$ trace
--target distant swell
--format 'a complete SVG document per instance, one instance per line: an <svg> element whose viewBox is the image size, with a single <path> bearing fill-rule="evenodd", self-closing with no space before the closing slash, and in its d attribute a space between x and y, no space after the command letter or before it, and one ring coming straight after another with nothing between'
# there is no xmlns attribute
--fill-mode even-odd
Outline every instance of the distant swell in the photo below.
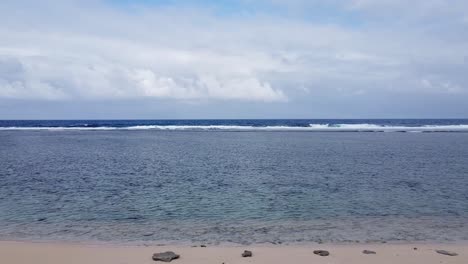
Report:
<svg viewBox="0 0 468 264"><path fill-rule="evenodd" d="M76 126L64 127L60 126L54 127L29 127L25 126L5 127L0 127L0 130L48 130L57 131L80 130L86 131L107 130L149 130L172 131L297 131L320 132L468 132L468 124L452 125L432 125L410 126L395 126L372 124L309 124L309 126L258 126L236 125L146 125L119 127L109 126Z"/></svg>

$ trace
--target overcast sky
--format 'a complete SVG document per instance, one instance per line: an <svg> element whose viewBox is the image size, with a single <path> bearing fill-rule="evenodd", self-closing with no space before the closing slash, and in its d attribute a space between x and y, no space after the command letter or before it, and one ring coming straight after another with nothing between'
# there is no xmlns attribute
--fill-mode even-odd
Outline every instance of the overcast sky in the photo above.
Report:
<svg viewBox="0 0 468 264"><path fill-rule="evenodd" d="M464 0L322 0L238 0L171 1L155 0L84 0L39 1L1 0L0 8L0 119L161 118L415 118L468 117L468 1Z"/></svg>

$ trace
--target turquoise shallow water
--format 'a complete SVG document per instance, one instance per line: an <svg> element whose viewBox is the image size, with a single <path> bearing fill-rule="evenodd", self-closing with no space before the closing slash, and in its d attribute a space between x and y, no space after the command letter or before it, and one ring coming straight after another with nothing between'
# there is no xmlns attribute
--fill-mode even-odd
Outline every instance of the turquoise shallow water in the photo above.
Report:
<svg viewBox="0 0 468 264"><path fill-rule="evenodd" d="M468 241L468 133L373 133L355 132L341 133L319 132L256 131L240 132L213 131L115 130L93 131L71 130L0 130L0 238L4 240L44 240L165 243L292 243L329 242Z"/></svg>

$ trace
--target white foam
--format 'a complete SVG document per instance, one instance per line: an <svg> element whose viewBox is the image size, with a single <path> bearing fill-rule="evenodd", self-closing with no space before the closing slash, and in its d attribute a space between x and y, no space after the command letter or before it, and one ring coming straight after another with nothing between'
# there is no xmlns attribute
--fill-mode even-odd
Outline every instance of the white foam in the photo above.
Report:
<svg viewBox="0 0 468 264"><path fill-rule="evenodd" d="M120 128L116 127L0 127L0 130L50 130L54 131L69 130L116 130Z"/></svg>
<svg viewBox="0 0 468 264"><path fill-rule="evenodd" d="M323 126L317 126L317 124L310 124L310 127L317 130L328 131L346 131L369 132L457 132L468 131L468 125L434 125L412 126L394 126L371 124L367 124L338 124Z"/></svg>
<svg viewBox="0 0 468 264"><path fill-rule="evenodd" d="M434 125L412 126L389 126L374 124L363 124L311 124L305 127L293 126L265 126L261 127L255 126L242 126L220 125L146 125L122 127L111 127L107 126L103 127L90 127L86 126L82 127L0 127L0 130L41 130L60 131L81 130L85 131L106 130L157 130L180 131L295 131L328 132L468 132L468 124L454 125Z"/></svg>
<svg viewBox="0 0 468 264"><path fill-rule="evenodd" d="M309 124L310 129L311 128L320 129L324 129L329 127L329 124Z"/></svg>

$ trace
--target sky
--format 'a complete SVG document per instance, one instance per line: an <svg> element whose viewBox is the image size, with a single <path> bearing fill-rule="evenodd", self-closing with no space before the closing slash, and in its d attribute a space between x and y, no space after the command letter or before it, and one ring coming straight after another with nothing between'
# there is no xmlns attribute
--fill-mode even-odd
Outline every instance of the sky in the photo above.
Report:
<svg viewBox="0 0 468 264"><path fill-rule="evenodd" d="M231 118L468 118L468 1L464 0L288 0L187 0L60 0L1 0L0 8L0 119L140 119Z"/></svg>

